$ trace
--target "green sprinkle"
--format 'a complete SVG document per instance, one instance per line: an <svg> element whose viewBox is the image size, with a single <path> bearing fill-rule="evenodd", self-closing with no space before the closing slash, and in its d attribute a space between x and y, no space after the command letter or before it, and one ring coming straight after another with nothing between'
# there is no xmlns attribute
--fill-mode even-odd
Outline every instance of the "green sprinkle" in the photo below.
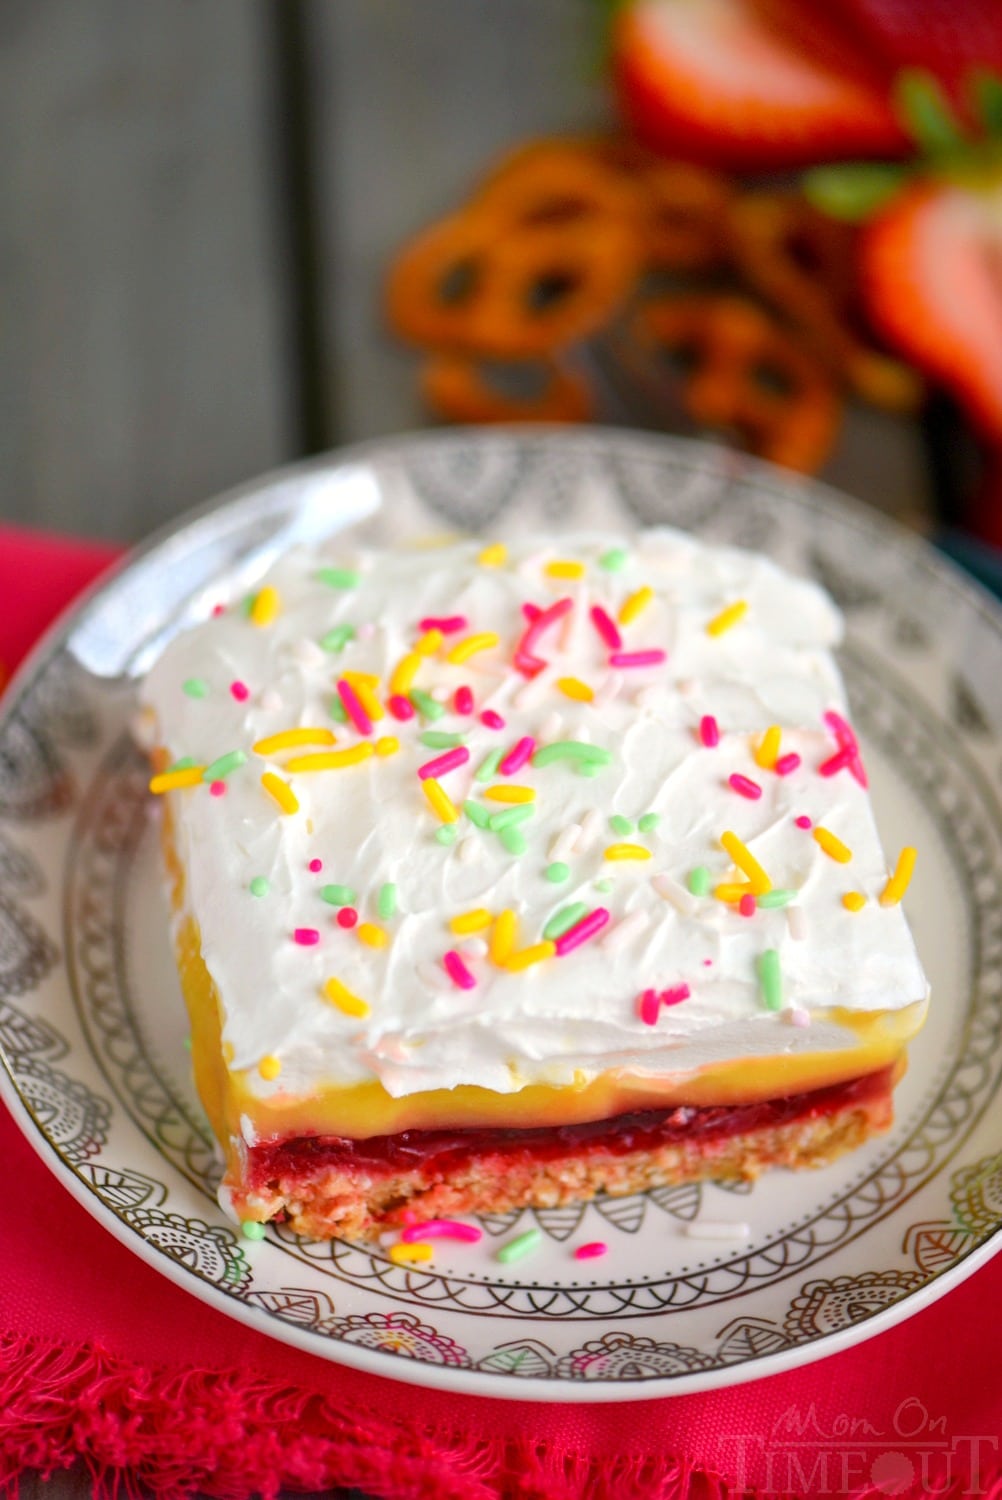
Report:
<svg viewBox="0 0 1002 1500"><path fill-rule="evenodd" d="M549 920L543 928L543 940L554 940L565 933L587 914L589 909L586 902L576 902L559 909Z"/></svg>
<svg viewBox="0 0 1002 1500"><path fill-rule="evenodd" d="M344 568L326 567L319 570L316 575L317 579L332 588L341 590L357 588L361 577L357 571Z"/></svg>
<svg viewBox="0 0 1002 1500"><path fill-rule="evenodd" d="M792 890L784 889L775 889L756 897L757 906L763 909L771 909L785 907L796 898L797 892Z"/></svg>
<svg viewBox="0 0 1002 1500"><path fill-rule="evenodd" d="M190 678L183 683L182 690L187 696L193 699L204 699L210 694L210 688L208 682L201 678Z"/></svg>
<svg viewBox="0 0 1002 1500"><path fill-rule="evenodd" d="M549 864L544 871L544 878L551 883L562 883L568 879L571 873L569 865L562 861L556 861Z"/></svg>
<svg viewBox="0 0 1002 1500"><path fill-rule="evenodd" d="M535 813L535 807L530 804L522 804L509 807L489 815L488 826L492 832L500 832L507 828L514 827L532 818Z"/></svg>
<svg viewBox="0 0 1002 1500"><path fill-rule="evenodd" d="M444 824L437 828L434 834L435 839L439 844L448 846L454 843L457 837L457 830L455 824Z"/></svg>
<svg viewBox="0 0 1002 1500"><path fill-rule="evenodd" d="M381 920L388 920L396 914L397 906L397 886L390 881L381 885L377 899L377 912Z"/></svg>
<svg viewBox="0 0 1002 1500"><path fill-rule="evenodd" d="M334 906L353 906L356 901L356 891L349 886L340 884L327 884L322 887L319 894L324 901Z"/></svg>
<svg viewBox="0 0 1002 1500"><path fill-rule="evenodd" d="M765 1008L770 1011L780 1010L783 1002L782 987L782 978L779 955L776 949L767 949L758 958L758 972Z"/></svg>
<svg viewBox="0 0 1002 1500"><path fill-rule="evenodd" d="M499 836L502 843L507 852L517 856L523 854L527 848L526 840L517 827L513 826L507 826L501 829Z"/></svg>
<svg viewBox="0 0 1002 1500"><path fill-rule="evenodd" d="M627 549L623 547L618 547L607 550L599 559L599 566L606 571L613 572L620 572L626 564L629 556Z"/></svg>
<svg viewBox="0 0 1002 1500"><path fill-rule="evenodd" d="M712 877L708 867L701 865L690 871L688 878L688 887L691 894L702 897L709 895Z"/></svg>
<svg viewBox="0 0 1002 1500"><path fill-rule="evenodd" d="M609 825L613 832L622 836L627 836L633 834L635 830L635 824L624 816L619 814L615 814L609 817Z"/></svg>
<svg viewBox="0 0 1002 1500"><path fill-rule="evenodd" d="M241 1222L241 1230L242 1236L246 1239L254 1241L260 1241L265 1238L266 1230L264 1224L254 1221L247 1221Z"/></svg>
<svg viewBox="0 0 1002 1500"><path fill-rule="evenodd" d="M421 715L428 720L435 721L441 718L445 712L445 708L427 693L418 689L412 689L407 696Z"/></svg>
<svg viewBox="0 0 1002 1500"><path fill-rule="evenodd" d="M256 596L253 592L243 598L240 605L241 611L244 617L249 617L253 609Z"/></svg>
<svg viewBox="0 0 1002 1500"><path fill-rule="evenodd" d="M561 760L567 760L579 763L606 766L612 763L613 757L612 753L597 746L585 742L570 740L564 740L551 743L536 750L532 757L532 764L541 768Z"/></svg>
<svg viewBox="0 0 1002 1500"><path fill-rule="evenodd" d="M594 888L601 893L610 893L614 888L614 883L611 879L605 878L594 881Z"/></svg>
<svg viewBox="0 0 1002 1500"><path fill-rule="evenodd" d="M476 771L474 779L479 783L489 782L496 776L504 751L499 748L489 753Z"/></svg>
<svg viewBox="0 0 1002 1500"><path fill-rule="evenodd" d="M517 1236L498 1249L496 1257L499 1262L506 1264L519 1260L537 1249L543 1239L541 1229L533 1228Z"/></svg>
<svg viewBox="0 0 1002 1500"><path fill-rule="evenodd" d="M262 876L257 876L252 878L249 884L250 893L257 898L261 898L267 895L270 890L270 884L266 877Z"/></svg>
<svg viewBox="0 0 1002 1500"><path fill-rule="evenodd" d="M463 805L463 811L470 820L477 828L486 829L489 825L489 819L490 815L484 807L468 799Z"/></svg>
<svg viewBox="0 0 1002 1500"><path fill-rule="evenodd" d="M425 730L419 737L421 743L429 748L442 749L457 747L464 743L464 733L452 733L443 731Z"/></svg>
<svg viewBox="0 0 1002 1500"><path fill-rule="evenodd" d="M170 771L181 770L191 768L197 764L193 756L184 756L174 762L169 768Z"/></svg>
<svg viewBox="0 0 1002 1500"><path fill-rule="evenodd" d="M192 1039L190 1035L184 1037L184 1046L186 1051L191 1052L192 1046Z"/></svg>
<svg viewBox="0 0 1002 1500"><path fill-rule="evenodd" d="M342 700L339 695L335 694L329 702L329 713L332 718L341 723L347 723L348 716Z"/></svg>
<svg viewBox="0 0 1002 1500"><path fill-rule="evenodd" d="M326 633L320 640L320 645L326 652L341 652L349 642L354 639L356 633L354 627L349 624L339 624Z"/></svg>
<svg viewBox="0 0 1002 1500"><path fill-rule="evenodd" d="M202 780L207 783L225 779L229 774L247 761L247 755L244 751L237 749L220 756L207 767L203 773Z"/></svg>
<svg viewBox="0 0 1002 1500"><path fill-rule="evenodd" d="M639 819L638 826L640 832L646 834L655 831L658 827L661 821L661 816L653 811L645 814Z"/></svg>

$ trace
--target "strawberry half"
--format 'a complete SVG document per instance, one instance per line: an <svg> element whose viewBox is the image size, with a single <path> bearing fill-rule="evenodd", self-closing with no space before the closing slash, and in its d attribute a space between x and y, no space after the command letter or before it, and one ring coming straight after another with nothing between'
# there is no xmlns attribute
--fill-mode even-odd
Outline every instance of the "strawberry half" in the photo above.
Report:
<svg viewBox="0 0 1002 1500"><path fill-rule="evenodd" d="M860 251L861 285L869 316L877 331L894 347L957 396L977 429L994 444L1002 443L1002 177L985 178L970 185L960 181L923 182L907 189L864 228Z"/></svg>
<svg viewBox="0 0 1002 1500"><path fill-rule="evenodd" d="M886 96L865 77L840 68L832 54L808 52L750 0L639 0L622 8L613 27L613 75L622 112L640 139L656 150L725 167L763 170L852 157L896 156L909 144Z"/></svg>

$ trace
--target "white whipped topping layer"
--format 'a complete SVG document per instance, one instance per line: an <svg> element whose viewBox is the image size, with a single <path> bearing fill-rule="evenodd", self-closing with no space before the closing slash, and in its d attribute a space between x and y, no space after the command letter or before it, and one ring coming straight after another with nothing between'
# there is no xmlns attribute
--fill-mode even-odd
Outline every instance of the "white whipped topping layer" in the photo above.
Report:
<svg viewBox="0 0 1002 1500"><path fill-rule="evenodd" d="M878 904L889 873L866 792L846 769L826 779L817 769L838 747L822 715L847 711L833 655L842 622L827 595L762 558L659 528L631 538L579 534L514 543L503 566L481 566L478 541L389 553L347 550L344 541L287 555L264 581L278 590L280 610L271 624L255 626L239 603L173 641L150 673L143 692L169 756L206 764L234 749L248 754L215 797L207 784L171 793L190 910L200 925L203 957L224 1001L224 1039L262 1097L377 1079L393 1097L467 1084L509 1094L531 1082L578 1083L617 1068L642 1076L676 1076L720 1060L851 1047L854 1033L825 1019L790 1026L790 1009L895 1010L927 996L927 987L901 907ZM396 735L400 752L341 769L290 775L287 761L323 746L255 755L254 742L293 727L327 726L343 750L366 738L330 714L337 678L346 670L378 676L384 701L393 669L418 638L422 618L458 615L469 623L422 664L414 686L445 701L440 719L378 720L372 736ZM463 814L451 846L435 838L442 825L423 794L416 769L444 752L419 742L424 730L461 734L471 759L440 779L457 808L468 799L494 814L506 805L484 799L485 786L508 782L535 789L534 816L517 826L527 845L519 855ZM517 911L520 948L537 943L554 912L574 902L610 911L608 926L576 950L516 973L497 967L484 952L489 933L455 938L447 921L474 908ZM719 841L725 829L737 835L794 905L742 916L732 903L687 893L691 871L707 866L712 884L743 879ZM611 752L612 763L588 777L567 760L477 782L474 773L492 750L508 751L521 737L588 742ZM631 624L620 626L624 650L664 649L665 664L616 670L589 611L598 604L615 620L626 598L645 586L655 597ZM527 603L545 607L565 597L574 609L532 648L548 665L531 681L512 666ZM385 947L369 948L320 895L331 883L353 888L360 919L386 931ZM800 754L802 766L786 777L756 765L755 750L769 725L782 726L781 755ZM688 984L691 994L647 1025L638 1012L639 992ZM778 954L784 1009L766 1009L759 967L765 949ZM342 1013L322 992L333 976L371 1008L364 1020ZM496 631L500 643L457 666L445 656L462 637ZM284 815L259 780L270 769L294 788L300 811ZM825 826L853 852L850 864L835 862L796 817ZM457 949L477 984L460 989L442 967L445 952ZM706 624L739 599L748 607L739 623L715 638ZM546 564L567 558L586 564L581 580L550 578ZM357 571L357 586L336 588L317 578L324 566ZM648 860L607 861L604 850L625 842L651 851ZM636 821L651 812L660 820L652 831L614 832L610 816ZM556 683L574 677L595 691L594 702L573 701ZM761 798L748 801L728 785L735 772L762 787ZM383 921L376 912L383 885L396 886L396 914ZM713 715L722 733L716 749L701 744L701 716ZM341 623L356 633L338 652L319 644ZM454 691L467 685L476 699L473 716L454 711ZM626 549L626 565L613 572L599 562L614 546ZM570 867L562 884L545 878L555 854ZM255 1071L266 1056L282 1064L270 1081ZM841 904L850 890L867 897L857 914ZM302 927L320 932L314 947L293 940ZM501 732L481 723L484 709L505 719ZM268 881L267 895L250 894L256 876ZM184 691L193 679L205 687L201 698Z"/></svg>

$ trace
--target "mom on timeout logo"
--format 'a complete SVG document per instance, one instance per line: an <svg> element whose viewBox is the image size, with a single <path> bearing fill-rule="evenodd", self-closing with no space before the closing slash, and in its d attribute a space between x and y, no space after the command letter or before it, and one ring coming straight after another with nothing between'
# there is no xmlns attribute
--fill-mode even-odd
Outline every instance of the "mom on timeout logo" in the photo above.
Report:
<svg viewBox="0 0 1002 1500"><path fill-rule="evenodd" d="M813 1401L805 1409L794 1404L781 1413L769 1432L721 1434L721 1465L737 1490L842 1497L860 1492L890 1496L955 1497L984 1495L997 1487L1000 1434L949 1434L945 1417L933 1415L918 1397L903 1398L885 1429L863 1416L841 1413L830 1419L821 1418Z"/></svg>

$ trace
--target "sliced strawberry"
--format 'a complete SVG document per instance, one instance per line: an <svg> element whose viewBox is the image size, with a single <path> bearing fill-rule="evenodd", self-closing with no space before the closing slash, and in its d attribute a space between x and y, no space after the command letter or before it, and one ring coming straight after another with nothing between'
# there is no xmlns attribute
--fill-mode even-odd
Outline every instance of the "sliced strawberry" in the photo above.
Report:
<svg viewBox="0 0 1002 1500"><path fill-rule="evenodd" d="M922 184L905 191L864 229L860 251L861 286L869 315L878 332L916 365L947 388L961 401L976 428L994 444L1002 443L1002 181L972 187L946 181Z"/></svg>
<svg viewBox="0 0 1002 1500"><path fill-rule="evenodd" d="M657 150L731 168L780 168L835 159L894 155L907 149L908 141L885 96L865 78L836 67L829 56L810 55L749 0L639 0L621 11L613 35L613 72L622 111L639 138Z"/></svg>
<svg viewBox="0 0 1002 1500"><path fill-rule="evenodd" d="M1002 70L1002 6L995 0L907 0L826 0L826 19L854 37L858 47L894 71L907 66L928 69L956 95L964 93L967 81L978 69Z"/></svg>

